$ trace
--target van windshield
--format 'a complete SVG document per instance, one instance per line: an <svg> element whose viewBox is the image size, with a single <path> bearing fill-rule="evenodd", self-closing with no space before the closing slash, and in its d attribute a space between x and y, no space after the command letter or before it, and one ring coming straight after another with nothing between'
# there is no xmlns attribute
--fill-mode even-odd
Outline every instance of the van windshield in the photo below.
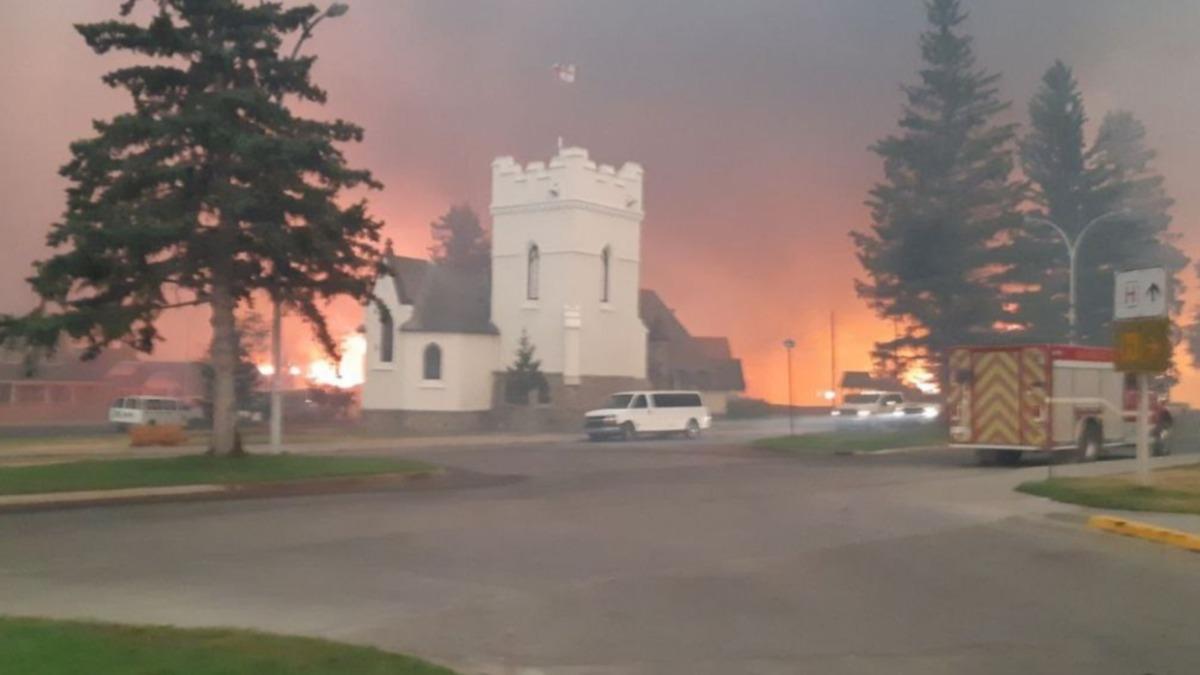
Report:
<svg viewBox="0 0 1200 675"><path fill-rule="evenodd" d="M616 409L626 409L634 396L631 394L616 394L616 395L611 396L606 406L607 408Z"/></svg>

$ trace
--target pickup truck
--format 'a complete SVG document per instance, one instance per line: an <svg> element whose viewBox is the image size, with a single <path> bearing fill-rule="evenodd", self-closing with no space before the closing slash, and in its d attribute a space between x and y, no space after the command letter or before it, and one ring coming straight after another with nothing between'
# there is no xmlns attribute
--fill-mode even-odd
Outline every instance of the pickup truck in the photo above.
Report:
<svg viewBox="0 0 1200 675"><path fill-rule="evenodd" d="M843 397L843 402L831 412L831 416L857 419L866 418L901 417L913 417L918 416L928 418L936 417L939 412L937 405L907 402L901 392L874 392L848 394Z"/></svg>

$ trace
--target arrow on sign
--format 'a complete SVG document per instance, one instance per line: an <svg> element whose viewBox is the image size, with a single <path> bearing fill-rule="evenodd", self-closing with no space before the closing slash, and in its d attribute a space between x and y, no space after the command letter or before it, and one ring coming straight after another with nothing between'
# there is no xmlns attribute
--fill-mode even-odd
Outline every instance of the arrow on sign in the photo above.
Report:
<svg viewBox="0 0 1200 675"><path fill-rule="evenodd" d="M1157 283L1152 283L1147 290L1147 294L1151 302L1156 302L1161 291Z"/></svg>

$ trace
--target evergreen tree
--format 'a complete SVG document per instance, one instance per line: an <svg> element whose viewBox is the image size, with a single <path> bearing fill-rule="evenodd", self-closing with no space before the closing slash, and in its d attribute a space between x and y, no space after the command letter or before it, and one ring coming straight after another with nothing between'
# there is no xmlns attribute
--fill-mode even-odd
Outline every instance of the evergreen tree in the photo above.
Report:
<svg viewBox="0 0 1200 675"><path fill-rule="evenodd" d="M472 269L486 269L490 263L490 243L487 231L482 226L478 217L468 204L452 206L448 212L430 224L434 244L430 248L431 258L436 262Z"/></svg>
<svg viewBox="0 0 1200 675"><path fill-rule="evenodd" d="M236 353L235 312L262 292L300 311L331 355L338 351L319 308L332 297L346 295L367 301L378 266L379 223L368 217L364 201L342 206L342 190L378 186L368 172L348 167L338 143L361 141L362 129L345 121L322 122L298 117L286 106L287 99L321 105L327 96L309 78L315 58L281 52L286 40L304 41L318 21L345 13L346 5L336 3L323 12L314 6L235 0L148 0L153 16L146 25L129 18L140 0L125 0L118 19L75 27L96 54L122 50L138 60L108 73L102 81L131 95L134 110L94 124L96 136L71 144L72 159L60 171L69 182L65 216L51 228L47 243L58 252L38 264L31 282L44 304L29 316L0 320L0 335L18 335L34 344L54 345L61 333L87 342L89 356L120 340L149 353L160 336L155 325L163 311L192 304L210 306L214 376L213 452L234 454Z"/></svg>
<svg viewBox="0 0 1200 675"><path fill-rule="evenodd" d="M926 10L930 26L920 39L924 67L920 71L920 83L903 88L907 99L900 122L901 132L878 141L871 149L883 159L885 180L869 192L873 223L869 231L852 233L860 261L870 280L856 282L857 291L881 317L900 322L905 327L902 336L877 346L882 350L906 350L938 372L945 350L953 344L978 341L1004 318L993 261L996 235L1012 226L1022 187L1012 181L1014 125L995 121L1009 104L999 99L997 75L977 67L971 39L961 31L967 16L957 0L928 0Z"/></svg>
<svg viewBox="0 0 1200 675"><path fill-rule="evenodd" d="M514 364L507 368L507 374L505 383L507 400L511 403L528 404L531 393L537 392L540 402L549 402L549 383L540 369L541 361L535 358L536 349L527 334L523 331L519 341Z"/></svg>
<svg viewBox="0 0 1200 675"><path fill-rule="evenodd" d="M1200 308L1197 309L1191 324L1184 333L1192 359L1192 365L1194 369L1200 369ZM1197 274L1200 275L1200 262L1196 267Z"/></svg>
<svg viewBox="0 0 1200 675"><path fill-rule="evenodd" d="M1079 250L1077 284L1080 338L1084 343L1106 345L1112 341L1113 287L1115 273L1125 269L1162 266L1166 269L1173 293L1171 312L1176 315L1182 308L1182 284L1180 275L1190 262L1179 246L1180 235L1171 229L1170 209L1174 202L1166 192L1164 180L1152 167L1156 153L1147 147L1145 127L1130 112L1116 111L1105 116L1088 156L1089 164L1098 177L1095 212L1117 213L1122 215L1096 227Z"/></svg>
<svg viewBox="0 0 1200 675"><path fill-rule="evenodd" d="M254 394L262 379L253 355L265 353L269 331L263 318L257 312L250 312L242 317L236 324L236 332L238 340L237 359L234 378L235 386L235 403L237 410L248 410L252 407ZM210 348L209 359L199 364L205 387L205 408L208 415L212 415L212 403L214 399L215 372Z"/></svg>
<svg viewBox="0 0 1200 675"><path fill-rule="evenodd" d="M1006 298L1012 305L1011 327L1021 330L1021 339L1044 342L1065 341L1068 337L1067 311L1069 303L1069 257L1062 237L1055 229L1039 220L1047 220L1059 226L1073 241L1091 220L1103 214L1103 206L1095 197L1099 176L1087 165L1084 127L1087 120L1083 101L1071 69L1057 60L1044 74L1041 86L1029 104L1030 129L1020 143L1021 166L1031 186L1029 199L1036 208L1030 215L1036 217L1011 230L1007 246L997 251L997 259L1006 269L1000 278L1008 290Z"/></svg>
<svg viewBox="0 0 1200 675"><path fill-rule="evenodd" d="M1086 149L1084 104L1071 70L1058 61L1045 73L1042 86L1029 104L1031 127L1021 144L1022 167L1032 186L1031 199L1038 209L1032 215L1058 225L1069 240L1077 243L1077 340L1085 344L1110 345L1114 273L1126 268L1163 265L1178 283L1178 273L1188 262L1177 246L1177 235L1169 231L1171 203L1160 178L1149 166L1155 154L1145 147L1145 129L1127 112L1106 115L1092 149ZM1007 269L1002 276L1014 309L1012 323L1022 329L1022 339L1057 342L1068 337L1069 258L1061 236L1047 224L1031 221L1010 232L1009 245L997 253L999 262Z"/></svg>

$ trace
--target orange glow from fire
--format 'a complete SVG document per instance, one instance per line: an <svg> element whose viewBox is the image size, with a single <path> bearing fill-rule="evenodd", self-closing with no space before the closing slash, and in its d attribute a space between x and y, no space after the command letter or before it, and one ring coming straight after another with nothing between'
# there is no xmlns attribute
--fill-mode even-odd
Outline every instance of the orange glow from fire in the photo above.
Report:
<svg viewBox="0 0 1200 675"><path fill-rule="evenodd" d="M313 384L346 388L351 388L361 385L364 380L364 357L366 350L366 338L357 332L344 337L341 343L341 357L339 363L334 363L330 358L316 359L308 364L305 374L306 379Z"/></svg>

